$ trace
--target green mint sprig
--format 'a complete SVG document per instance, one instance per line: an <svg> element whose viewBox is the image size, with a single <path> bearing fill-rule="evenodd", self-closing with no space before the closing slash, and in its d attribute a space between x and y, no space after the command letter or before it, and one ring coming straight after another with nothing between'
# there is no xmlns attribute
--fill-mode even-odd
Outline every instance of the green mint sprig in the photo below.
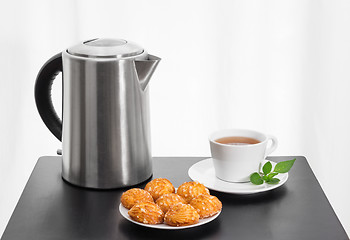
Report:
<svg viewBox="0 0 350 240"><path fill-rule="evenodd" d="M292 167L296 159L284 161L277 163L273 171L271 171L272 169L272 165L270 161L266 162L262 168L262 172L254 172L254 173L250 175L250 182L251 182L256 185L260 185L264 183L265 182L269 184L275 184L279 183L280 179L276 178L275 176L280 173L287 173Z"/></svg>

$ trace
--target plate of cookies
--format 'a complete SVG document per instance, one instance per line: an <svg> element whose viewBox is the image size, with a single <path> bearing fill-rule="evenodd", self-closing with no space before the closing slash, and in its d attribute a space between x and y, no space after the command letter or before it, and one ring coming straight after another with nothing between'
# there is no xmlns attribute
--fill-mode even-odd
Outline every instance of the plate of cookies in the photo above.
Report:
<svg viewBox="0 0 350 240"><path fill-rule="evenodd" d="M202 184L198 182L185 182L176 189L169 180L164 178L158 178L147 183L144 189L138 188L133 188L126 191L122 194L119 207L120 214L129 221L139 225L152 228L174 230L195 227L205 224L212 221L220 215L222 208L222 202L216 197L211 195L208 189Z"/></svg>

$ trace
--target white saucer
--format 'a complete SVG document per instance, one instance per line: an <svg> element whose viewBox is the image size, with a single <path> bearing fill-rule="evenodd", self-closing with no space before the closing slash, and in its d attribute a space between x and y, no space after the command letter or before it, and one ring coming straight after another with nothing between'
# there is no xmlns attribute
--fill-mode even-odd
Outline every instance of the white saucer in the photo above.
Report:
<svg viewBox="0 0 350 240"><path fill-rule="evenodd" d="M133 220L132 220L128 214L128 209L121 205L120 203L119 208L119 210L122 216L126 219L133 223L146 227L151 228L161 229L170 230L176 230L188 228L196 227L210 222L217 218L221 212L221 211L217 214L211 217L203 219L200 219L198 223L196 224L185 226L177 226L179 227L174 226L170 226L163 223L161 224L154 224L156 225L146 224L140 223Z"/></svg>
<svg viewBox="0 0 350 240"><path fill-rule="evenodd" d="M188 173L189 177L194 181L198 181L204 185L209 189L221 192L236 194L251 194L268 191L279 187L283 185L287 181L288 177L288 173L279 174L275 176L281 180L278 184L270 184L264 183L261 185L255 185L249 182L243 183L237 183L227 182L220 179L216 177L214 168L212 158L209 158L196 163L189 168ZM270 161L273 167L276 165L276 162ZM268 161L264 159L262 165Z"/></svg>

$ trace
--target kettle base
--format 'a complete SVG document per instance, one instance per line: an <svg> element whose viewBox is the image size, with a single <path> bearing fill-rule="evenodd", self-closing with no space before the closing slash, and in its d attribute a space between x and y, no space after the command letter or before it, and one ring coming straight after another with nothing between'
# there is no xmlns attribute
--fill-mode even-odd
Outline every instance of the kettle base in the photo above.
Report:
<svg viewBox="0 0 350 240"><path fill-rule="evenodd" d="M62 181L74 187L85 189L98 190L104 191L105 190L110 190L126 188L135 187L139 185L145 184L147 182L152 179L153 175L153 172L147 179L143 180L140 182L135 184L129 185L116 186L110 187L99 187L85 186L77 184L70 182L61 175Z"/></svg>

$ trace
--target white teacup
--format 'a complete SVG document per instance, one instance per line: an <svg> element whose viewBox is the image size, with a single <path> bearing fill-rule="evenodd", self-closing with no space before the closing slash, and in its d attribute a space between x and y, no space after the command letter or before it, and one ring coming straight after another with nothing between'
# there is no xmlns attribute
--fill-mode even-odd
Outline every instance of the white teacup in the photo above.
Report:
<svg viewBox="0 0 350 240"><path fill-rule="evenodd" d="M251 174L258 171L259 169L260 162L264 160L266 156L272 153L277 148L278 142L276 137L251 130L237 129L228 129L215 132L209 136L210 145L212 157L216 175L219 179L230 182L248 182ZM221 142L230 141L236 143L229 144L216 142L222 138ZM241 139L235 138L228 139L231 137L241 137ZM271 145L267 146L269 141L271 141ZM257 140L254 144L253 140Z"/></svg>

